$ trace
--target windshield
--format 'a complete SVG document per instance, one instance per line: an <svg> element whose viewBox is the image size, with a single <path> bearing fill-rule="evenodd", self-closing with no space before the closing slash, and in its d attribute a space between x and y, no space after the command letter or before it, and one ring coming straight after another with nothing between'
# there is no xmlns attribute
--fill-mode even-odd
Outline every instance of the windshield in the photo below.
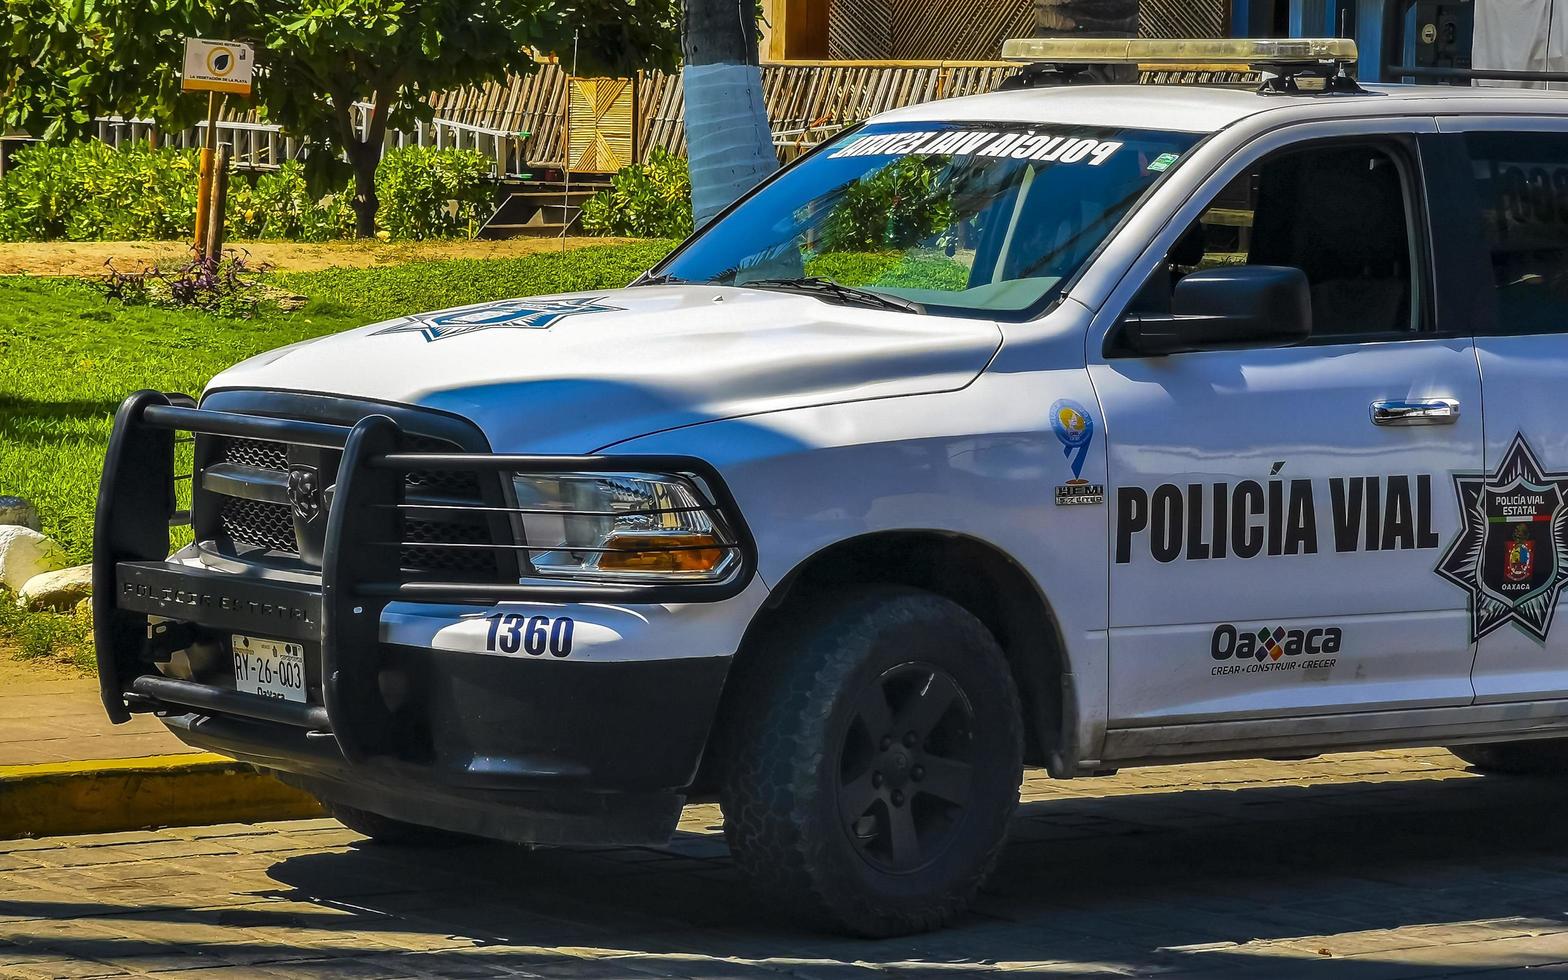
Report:
<svg viewBox="0 0 1568 980"><path fill-rule="evenodd" d="M824 280L919 304L932 313L1001 317L1038 310L1051 300L1158 178L1200 139L1194 134L1079 126L915 123L867 126L847 134L788 170L710 226L655 271L663 280L786 288L791 280ZM847 294L816 291L822 298L843 300Z"/></svg>

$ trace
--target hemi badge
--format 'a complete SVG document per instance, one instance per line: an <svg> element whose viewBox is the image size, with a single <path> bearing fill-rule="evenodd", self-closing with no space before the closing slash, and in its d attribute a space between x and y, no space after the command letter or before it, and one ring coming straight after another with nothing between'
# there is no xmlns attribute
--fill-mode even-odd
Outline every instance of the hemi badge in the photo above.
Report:
<svg viewBox="0 0 1568 980"><path fill-rule="evenodd" d="M1055 502L1058 506L1081 505L1095 505L1102 504L1104 500L1104 485L1075 482L1056 486Z"/></svg>

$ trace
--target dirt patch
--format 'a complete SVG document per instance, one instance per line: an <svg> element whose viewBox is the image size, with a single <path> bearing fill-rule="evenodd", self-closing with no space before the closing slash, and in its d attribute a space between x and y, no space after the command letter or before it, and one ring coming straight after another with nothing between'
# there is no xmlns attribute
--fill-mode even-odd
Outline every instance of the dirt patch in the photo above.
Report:
<svg viewBox="0 0 1568 980"><path fill-rule="evenodd" d="M94 676L96 672L84 663L64 658L68 655L22 658L15 640L0 635L0 690L13 690L22 684L63 680L70 680Z"/></svg>
<svg viewBox="0 0 1568 980"><path fill-rule="evenodd" d="M517 238L502 240L453 240L422 242L384 242L368 240L312 244L281 242L236 242L230 246L249 253L252 264L268 263L277 271L315 271L331 268L363 268L429 260L510 258L591 245L627 241L619 238L573 237L564 240L557 238ZM0 275L93 276L104 274L106 261L112 260L117 269L130 270L145 264L176 263L189 258L189 248L180 242L53 242L45 243L0 243Z"/></svg>

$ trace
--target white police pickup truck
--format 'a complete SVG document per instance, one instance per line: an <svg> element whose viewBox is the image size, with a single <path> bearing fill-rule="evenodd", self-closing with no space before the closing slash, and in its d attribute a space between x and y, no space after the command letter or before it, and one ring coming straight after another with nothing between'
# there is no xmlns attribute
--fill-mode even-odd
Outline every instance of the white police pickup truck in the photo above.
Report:
<svg viewBox="0 0 1568 980"><path fill-rule="evenodd" d="M1359 87L1337 71L1349 41L1241 45L1274 73L1262 90L1069 84L936 102L882 114L781 171L630 287L411 315L259 356L217 376L200 400L141 391L119 409L97 514L95 619L104 701L114 719L156 711L184 741L259 764L317 795L351 827L387 841L445 832L537 843L666 841L687 799L718 798L736 863L785 909L830 926L876 936L934 927L959 914L998 859L1025 764L1068 779L1136 765L1387 746L1448 745L1482 769L1529 770L1568 764L1568 626L1553 622L1568 571L1568 434L1560 388L1568 374L1568 101L1551 94L1448 87ZM176 491L176 432L195 434L190 507ZM170 556L169 525L187 521L195 541ZM1072 48L1034 51L1072 74ZM1220 54L1188 45L1180 56L1213 63Z"/></svg>

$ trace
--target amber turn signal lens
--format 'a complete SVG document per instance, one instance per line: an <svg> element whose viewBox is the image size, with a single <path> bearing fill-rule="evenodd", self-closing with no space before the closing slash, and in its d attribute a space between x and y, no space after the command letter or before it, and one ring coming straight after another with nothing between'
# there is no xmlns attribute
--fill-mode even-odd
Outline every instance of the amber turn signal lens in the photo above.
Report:
<svg viewBox="0 0 1568 980"><path fill-rule="evenodd" d="M603 571L678 573L707 573L718 569L729 550L717 536L707 533L663 533L629 532L611 535L605 543L606 552L600 555L598 568Z"/></svg>

